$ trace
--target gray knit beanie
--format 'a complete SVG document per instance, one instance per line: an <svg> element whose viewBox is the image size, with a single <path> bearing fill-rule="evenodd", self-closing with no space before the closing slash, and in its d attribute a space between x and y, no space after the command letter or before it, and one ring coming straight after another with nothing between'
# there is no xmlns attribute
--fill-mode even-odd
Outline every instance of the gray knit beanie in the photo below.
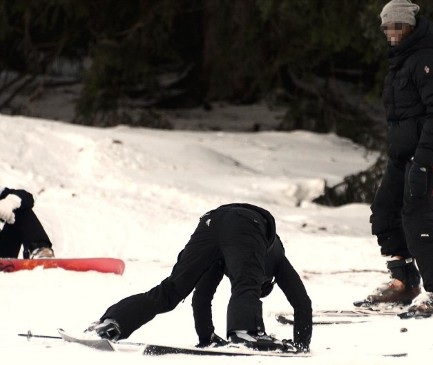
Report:
<svg viewBox="0 0 433 365"><path fill-rule="evenodd" d="M420 8L418 5L414 4L409 0L392 0L384 6L380 15L382 21L382 25L388 23L405 23L414 26L416 25L416 16Z"/></svg>

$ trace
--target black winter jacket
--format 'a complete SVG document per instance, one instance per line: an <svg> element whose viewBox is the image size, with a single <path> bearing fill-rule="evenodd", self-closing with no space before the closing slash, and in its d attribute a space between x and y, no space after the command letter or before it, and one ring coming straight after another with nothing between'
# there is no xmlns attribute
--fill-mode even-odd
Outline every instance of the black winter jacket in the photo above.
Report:
<svg viewBox="0 0 433 365"><path fill-rule="evenodd" d="M405 162L414 157L419 164L427 166L433 166L433 24L425 18L420 17L413 32L396 46L389 49L389 71L385 79L383 97L389 129L389 155L391 159Z"/></svg>

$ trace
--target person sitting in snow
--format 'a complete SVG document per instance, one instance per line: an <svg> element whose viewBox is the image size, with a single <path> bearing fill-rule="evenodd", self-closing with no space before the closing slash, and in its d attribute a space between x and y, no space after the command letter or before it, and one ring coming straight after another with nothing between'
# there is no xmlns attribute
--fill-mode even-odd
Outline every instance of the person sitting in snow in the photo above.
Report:
<svg viewBox="0 0 433 365"><path fill-rule="evenodd" d="M6 187L0 187L0 223L1 221L0 230L0 257L7 258L18 258L21 247L23 245L23 254L24 258L36 259L43 258L53 258L54 254L51 242L41 223L32 209L34 205L34 200L32 194L24 190L10 189Z"/></svg>
<svg viewBox="0 0 433 365"><path fill-rule="evenodd" d="M194 297L194 315L199 328L200 346L213 345L222 345L226 342L215 335L209 312L211 298L225 271L231 282L231 296L227 311L227 337L230 342L261 350L308 351L312 332L312 312L311 301L300 278L285 256L283 247L276 233L275 220L267 210L250 204L234 203L221 206L204 214L186 246L180 254L171 274L158 285L146 292L130 296L109 307L99 320L91 324L85 332L97 337L115 340L127 338L137 329L151 320L158 314L171 311L197 287L197 292ZM294 308L295 318L294 341L280 341L266 334L262 314L261 294L271 290L273 276Z"/></svg>

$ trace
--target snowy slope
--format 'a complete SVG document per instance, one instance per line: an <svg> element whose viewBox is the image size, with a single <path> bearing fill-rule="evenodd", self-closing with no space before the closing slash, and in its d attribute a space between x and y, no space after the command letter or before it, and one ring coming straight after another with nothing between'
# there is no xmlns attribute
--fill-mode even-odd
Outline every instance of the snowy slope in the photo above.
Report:
<svg viewBox="0 0 433 365"><path fill-rule="evenodd" d="M337 208L320 207L309 202L322 192L325 180L332 184L339 182L344 176L366 168L375 161L376 155L334 135L319 135L303 132L284 133L280 132L243 133L166 131L121 127L101 129L19 117L0 116L0 185L30 190L36 198L36 210L54 243L57 257L79 257L108 256L122 258L127 263L124 275L70 272L57 269L0 274L2 325L0 329L0 350L3 358L19 362L34 361L55 365L60 361L136 364L149 363L203 364L203 359L186 356L169 356L161 358L146 358L134 353L102 353L59 341L28 341L16 335L27 331L55 335L58 326L78 333L104 312L107 307L123 297L150 289L169 274L178 254L189 238L201 214L222 204L238 201L261 205L273 213L289 259L304 279L315 309L349 309L353 300L362 298L388 277L369 226L369 206L358 204ZM306 359L235 358L229 361L237 364L270 363L317 364L363 364L412 363L433 353L433 345L427 337L432 322L428 320L403 322L393 317L362 324L315 326L311 345L313 357ZM196 340L189 297L172 312L160 316L131 335L131 340L164 344L194 345ZM292 310L282 294L277 289L264 302L264 315L267 331L281 338L292 338L292 328L275 322L275 313ZM217 293L213 307L217 333L224 336L226 307L229 296L229 283L225 278ZM392 352L410 352L406 358L389 358L378 355ZM217 364L222 360L210 358L204 361ZM399 332L404 325L408 332Z"/></svg>

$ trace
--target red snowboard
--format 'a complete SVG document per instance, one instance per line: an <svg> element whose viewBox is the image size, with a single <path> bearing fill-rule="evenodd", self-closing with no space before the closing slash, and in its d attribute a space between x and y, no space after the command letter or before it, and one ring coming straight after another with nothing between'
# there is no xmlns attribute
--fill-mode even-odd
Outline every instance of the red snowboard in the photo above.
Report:
<svg viewBox="0 0 433 365"><path fill-rule="evenodd" d="M124 271L125 264L122 260L113 258L73 258L33 259L12 259L0 258L0 272L12 272L20 270L31 270L37 267L43 267L44 269L53 268L61 268L66 270L81 271L96 271L104 273L112 273L122 275Z"/></svg>

